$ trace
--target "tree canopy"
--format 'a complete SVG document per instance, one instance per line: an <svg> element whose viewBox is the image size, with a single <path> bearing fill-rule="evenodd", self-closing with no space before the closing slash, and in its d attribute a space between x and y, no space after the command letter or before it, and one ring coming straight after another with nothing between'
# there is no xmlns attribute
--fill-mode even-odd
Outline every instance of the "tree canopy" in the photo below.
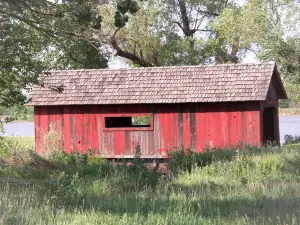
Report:
<svg viewBox="0 0 300 225"><path fill-rule="evenodd" d="M245 2L237 0L54 0L0 0L0 50L2 56L0 60L0 106L8 107L24 102L24 90L37 81L37 76L43 69L105 68L111 55L119 56L132 66L147 66L192 65L210 63L239 63L247 53L254 52L260 60L273 60L277 62L281 72L285 79L295 82L299 82L300 61L299 32L299 2L291 0L249 0Z"/></svg>

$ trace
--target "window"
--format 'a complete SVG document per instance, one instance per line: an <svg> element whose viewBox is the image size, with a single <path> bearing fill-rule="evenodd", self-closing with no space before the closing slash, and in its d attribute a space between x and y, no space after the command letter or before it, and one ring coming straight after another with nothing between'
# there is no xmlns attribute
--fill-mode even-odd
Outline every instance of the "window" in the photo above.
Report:
<svg viewBox="0 0 300 225"><path fill-rule="evenodd" d="M122 115L106 115L104 118L104 130L153 130L153 118L152 120L153 115L147 114L146 116L145 114L141 115L124 115L120 114Z"/></svg>

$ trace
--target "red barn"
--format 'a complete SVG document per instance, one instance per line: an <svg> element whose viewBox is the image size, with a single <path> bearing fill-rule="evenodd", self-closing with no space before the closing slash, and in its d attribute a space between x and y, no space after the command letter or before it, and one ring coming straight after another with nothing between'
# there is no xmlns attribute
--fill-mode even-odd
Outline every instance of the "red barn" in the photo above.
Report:
<svg viewBox="0 0 300 225"><path fill-rule="evenodd" d="M34 105L35 138L36 150L39 154L47 150L47 146L56 139L59 147L67 152L78 151L85 153L88 149L97 150L100 155L106 158L133 158L138 144L140 148L142 158L162 158L167 157L167 151L183 146L191 148L199 152L206 148L235 146L242 144L258 146L270 140L279 143L278 99L287 98L280 76L274 63L263 63L261 64L232 64L209 66L188 66L123 69L116 70L112 69L49 71L42 75L40 85L33 88L29 105Z"/></svg>

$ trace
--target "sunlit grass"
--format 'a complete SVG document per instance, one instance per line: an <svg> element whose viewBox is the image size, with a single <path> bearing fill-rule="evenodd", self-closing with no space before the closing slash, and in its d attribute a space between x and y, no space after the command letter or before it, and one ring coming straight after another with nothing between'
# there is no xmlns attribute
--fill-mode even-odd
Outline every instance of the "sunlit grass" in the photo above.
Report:
<svg viewBox="0 0 300 225"><path fill-rule="evenodd" d="M86 166L81 166L52 170L48 166L41 168L30 164L14 166L0 166L1 177L0 182L0 224L300 224L300 146L295 145L280 147L271 147L252 151L247 154L238 154L230 161L224 160L216 162L204 167L193 167L192 172L181 172L170 179L163 177L158 177L158 183L150 184L157 181L154 173L146 175L135 170L132 171L126 167L116 168L110 168L104 164L100 167ZM146 185L141 185L142 181Z"/></svg>
<svg viewBox="0 0 300 225"><path fill-rule="evenodd" d="M14 137L10 136L12 137L3 137L6 139L14 142L20 149L24 148L28 149L29 148L34 148L35 146L34 147L34 142L35 138L33 137Z"/></svg>

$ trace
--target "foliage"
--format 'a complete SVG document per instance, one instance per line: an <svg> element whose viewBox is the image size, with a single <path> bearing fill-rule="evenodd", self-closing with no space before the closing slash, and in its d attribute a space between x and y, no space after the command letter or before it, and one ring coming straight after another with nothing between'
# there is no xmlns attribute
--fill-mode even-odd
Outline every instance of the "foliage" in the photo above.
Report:
<svg viewBox="0 0 300 225"><path fill-rule="evenodd" d="M84 40L97 46L107 46L106 51L124 58L134 65L141 66L148 66L194 64L205 63L213 61L220 62L236 62L240 60L240 53L251 50L253 44L260 44L262 40L271 29L268 24L272 21L273 12L279 12L280 5L285 5L289 2L278 4L273 1L252 0L242 5L239 1L209 1L191 0L187 1L177 0L168 1L164 0L155 1L151 0L146 1L136 0L86 1L75 1L51 2L43 0L34 3L30 1L28 5L21 3L16 5L23 10L21 14L8 1L2 6L7 10L0 12L6 17L22 22L48 36L58 38L71 37L79 42Z"/></svg>
<svg viewBox="0 0 300 225"><path fill-rule="evenodd" d="M132 117L132 124L135 125L149 125L150 123L150 116L134 116L136 117Z"/></svg>
<svg viewBox="0 0 300 225"><path fill-rule="evenodd" d="M127 0L94 1L70 0L58 1L34 0L26 1L0 1L1 28L0 37L0 53L5 56L0 59L0 107L13 109L12 117L7 120L12 120L27 112L21 105L27 100L27 92L33 83L38 83L37 77L42 70L53 69L100 68L107 67L107 59L113 54L125 59L131 66L197 65L203 63L219 63L240 62L247 53L254 52L262 61L273 60L277 62L280 72L287 81L292 84L299 83L299 27L296 22L299 18L299 5L296 1L282 0L269 1L253 0L244 2L238 1L184 0L161 0L157 1ZM293 102L298 101L294 97L294 91L291 95Z"/></svg>
<svg viewBox="0 0 300 225"><path fill-rule="evenodd" d="M230 49L231 58L229 60L235 63L239 61L238 56L238 52L242 53L244 51L251 50L252 45L260 42L268 32L268 12L267 5L261 0L249 0L248 3L240 7L236 7L228 8L224 9L219 17L213 23L213 27L215 31L218 35L218 39L223 40L223 44L227 45Z"/></svg>
<svg viewBox="0 0 300 225"><path fill-rule="evenodd" d="M0 54L6 57L1 57L0 62L0 107L6 109L10 110L10 117L5 117L6 121L14 120L23 115L27 115L27 110L22 106L27 100L31 86L38 83L38 76L43 70L56 69L95 68L102 68L107 67L107 61L106 56L100 53L100 46L94 45L86 40L76 40L71 36L55 36L47 34L41 30L39 25L26 23L25 20L32 21L37 17L29 18L28 13L40 10L44 6L43 1L23 1L15 3L5 1L0 3L1 7L0 14L1 18L0 25L1 30L0 35ZM27 10L20 10L20 7L28 5ZM0 119L0 126L4 120ZM0 116L3 114L0 111Z"/></svg>
<svg viewBox="0 0 300 225"><path fill-rule="evenodd" d="M287 78L286 81L284 83L285 88L287 93L288 99L281 100L279 103L279 106L283 108L299 108L300 106L300 84L296 81L289 81Z"/></svg>
<svg viewBox="0 0 300 225"><path fill-rule="evenodd" d="M300 136L296 135L292 136L294 135L285 135L284 138L284 143L285 145L294 144L299 144L300 142Z"/></svg>

